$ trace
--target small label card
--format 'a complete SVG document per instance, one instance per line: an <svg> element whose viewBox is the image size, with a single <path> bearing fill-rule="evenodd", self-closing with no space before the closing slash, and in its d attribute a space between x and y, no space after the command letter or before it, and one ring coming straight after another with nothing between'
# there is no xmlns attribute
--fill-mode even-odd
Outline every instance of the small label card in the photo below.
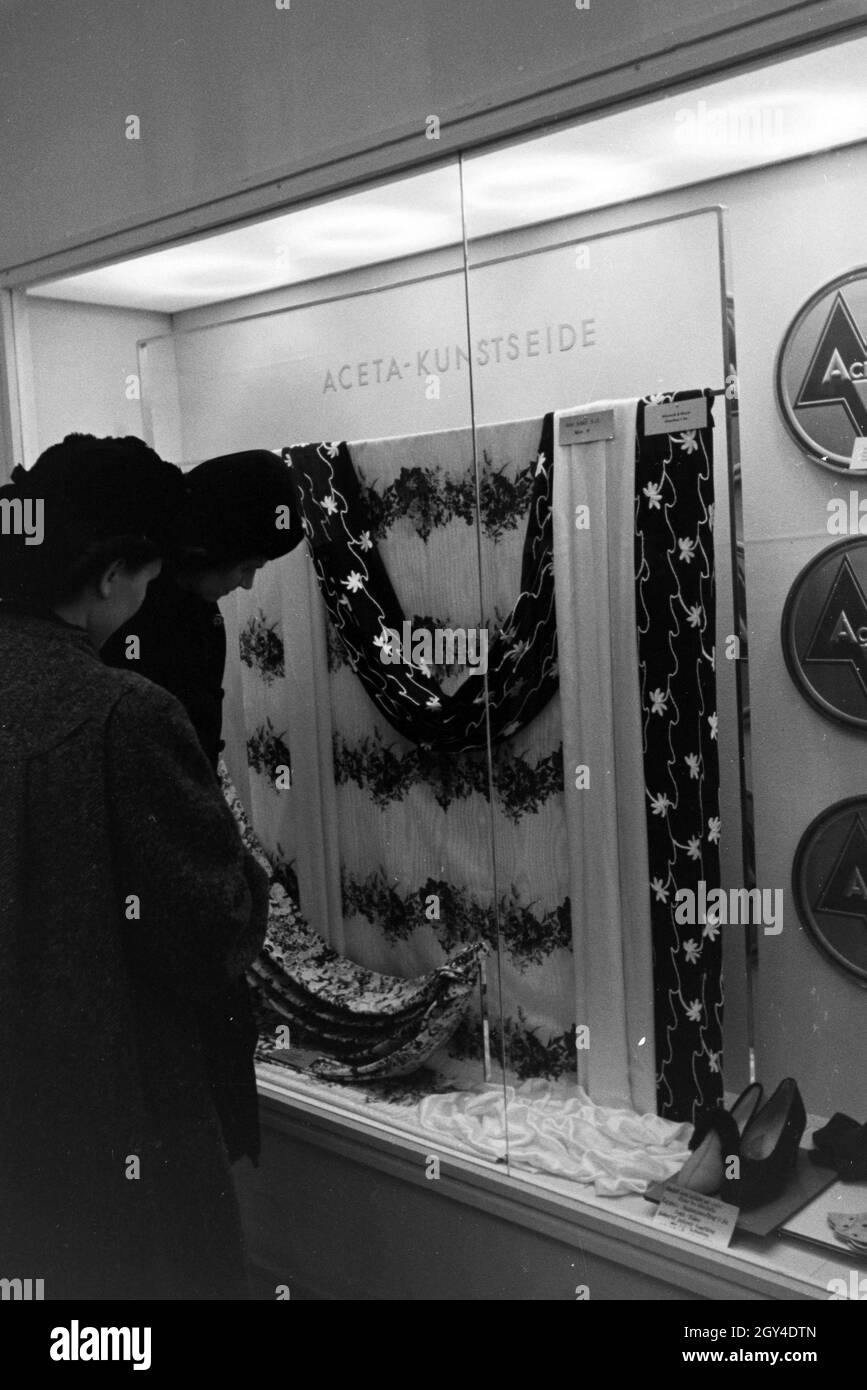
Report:
<svg viewBox="0 0 867 1390"><path fill-rule="evenodd" d="M850 460L850 469L867 469L867 437L857 437L854 442L852 453Z"/></svg>
<svg viewBox="0 0 867 1390"><path fill-rule="evenodd" d="M646 405L644 415L644 435L671 434L705 428L707 424L707 400L703 395L678 402L665 402L653 405Z"/></svg>
<svg viewBox="0 0 867 1390"><path fill-rule="evenodd" d="M694 1240L708 1246L723 1249L729 1245L739 1214L738 1208L715 1198L674 1185L667 1185L654 1217L654 1225L684 1238Z"/></svg>
<svg viewBox="0 0 867 1390"><path fill-rule="evenodd" d="M580 413L560 416L559 425L559 446L564 447L574 444L585 444L605 440L612 440L615 436L613 408L601 411Z"/></svg>

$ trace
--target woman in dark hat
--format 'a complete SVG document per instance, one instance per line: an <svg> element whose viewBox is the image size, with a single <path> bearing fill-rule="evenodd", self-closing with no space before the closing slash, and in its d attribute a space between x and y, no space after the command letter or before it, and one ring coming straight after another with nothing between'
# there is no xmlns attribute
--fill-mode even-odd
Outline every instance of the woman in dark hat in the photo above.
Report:
<svg viewBox="0 0 867 1390"><path fill-rule="evenodd" d="M217 601L238 588L251 589L257 569L292 550L304 536L291 492L287 465L269 451L247 451L206 460L185 476L185 497L172 522L172 548L159 579L150 586L146 600L134 619L123 626L103 648L103 659L120 668L139 672L172 692L183 703L214 769L224 744L221 739L223 688L226 648L223 620Z"/></svg>
<svg viewBox="0 0 867 1390"><path fill-rule="evenodd" d="M136 611L157 574L183 491L181 475L138 440L69 436L0 491L0 1130L0 1246L4 1277L42 1278L46 1299L161 1298L219 1299L247 1297L238 1209L202 1049L198 1011L240 976L261 947L267 916L267 880L245 851L186 713L173 697L132 673L114 671L100 662L98 650ZM16 523L38 515L44 523L40 540Z"/></svg>
<svg viewBox="0 0 867 1390"><path fill-rule="evenodd" d="M215 771L223 745L221 737L226 649L223 620L217 601L238 588L251 589L257 569L294 549L303 536L284 461L268 451L246 451L205 460L185 476L185 498L172 523L172 551L136 617L121 627L103 649L103 659L121 669L136 671L173 693L185 707L207 757ZM200 1021L215 1101L230 1157L258 1159L260 1142L254 1056L257 1035L246 983L242 980L202 1009Z"/></svg>

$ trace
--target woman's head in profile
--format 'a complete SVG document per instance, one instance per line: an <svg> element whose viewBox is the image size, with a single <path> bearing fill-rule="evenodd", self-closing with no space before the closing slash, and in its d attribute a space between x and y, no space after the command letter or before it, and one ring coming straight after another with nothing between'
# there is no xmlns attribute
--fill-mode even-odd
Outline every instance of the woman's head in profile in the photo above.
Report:
<svg viewBox="0 0 867 1390"><path fill-rule="evenodd" d="M73 434L44 452L30 470L15 468L10 484L0 489L0 602L34 611L50 612L86 630L97 649L141 607L149 582L159 573L172 520L184 494L182 473L135 437L110 438Z"/></svg>
<svg viewBox="0 0 867 1390"><path fill-rule="evenodd" d="M290 471L283 459L266 450L248 450L205 460L185 476L185 500L173 523L173 568L180 586L213 603L239 588L251 590L257 570L294 549L303 538Z"/></svg>

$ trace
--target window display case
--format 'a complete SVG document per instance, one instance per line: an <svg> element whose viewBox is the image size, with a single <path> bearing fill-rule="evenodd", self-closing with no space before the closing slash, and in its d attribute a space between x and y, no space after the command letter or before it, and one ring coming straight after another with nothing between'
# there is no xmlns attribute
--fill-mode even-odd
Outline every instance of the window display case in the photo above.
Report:
<svg viewBox="0 0 867 1390"><path fill-rule="evenodd" d="M32 453L72 427L136 433L184 467L234 450L271 449L290 471L305 542L222 603L227 634L224 787L242 830L272 874L272 929L251 978L260 1026L258 1073L263 1096L377 1132L575 1211L616 1209L649 1249L663 1231L644 1189L681 1175L693 1129L759 1078L769 1096L785 1075L795 1076L812 1117L861 1110L863 994L804 938L788 888L795 843L826 802L860 790L851 730L822 730L789 686L774 632L791 577L816 550L834 480L803 463L774 411L775 344L802 298L857 257L857 232L846 222L867 164L862 129L843 150L793 143L813 74L820 89L826 54L804 55L802 106L791 106L780 77L778 124L744 139L700 138L698 111L751 109L747 76L497 148L132 261L105 308L105 270L33 288L16 309L25 432ZM772 1195L801 1182L800 1200L760 1222L743 1216L730 1250L757 1276L770 1259L800 1279L797 1257L762 1244L837 1175L802 1159ZM81 343L79 375L53 380L60 327ZM781 255L798 218L798 257ZM839 216L818 216L818 188ZM857 73L859 40L844 60Z"/></svg>
<svg viewBox="0 0 867 1390"><path fill-rule="evenodd" d="M201 459L259 438L294 470L308 544L262 574L229 612L229 648L240 653L226 715L226 765L258 837L305 923L343 960L374 974L345 984L360 991L348 1016L338 1017L337 984L305 999L301 980L282 981L276 959L259 986L273 1017L262 1060L369 1087L409 1073L430 1117L448 1086L441 1127L465 1125L450 1092L459 1080L470 1107L483 1095L501 1121L489 1155L512 1161L502 1107L517 1096L537 1113L569 1114L576 1080L599 1101L688 1121L722 1095L721 940L711 929L684 932L672 981L654 981L651 899L670 915L677 885L658 864L624 877L667 797L664 770L642 766L639 721L651 732L669 698L682 703L684 800L693 781L703 793L676 834L710 888L719 886L720 769L724 767L729 883L741 882L740 745L732 662L716 665L716 626L734 633L728 415L734 405L732 319L725 311L724 210L710 208L584 239L562 218L528 234L470 238L473 164L457 173L455 266L355 290L344 273L342 294L240 316L145 341L141 349L142 390L154 439L166 454ZM663 605L683 612L682 630L650 629L661 543L646 531L647 555L635 556L635 500L661 515L666 466L653 439L674 439L668 465L683 494L676 504L678 585ZM643 437L647 478L632 478L640 398L651 412L691 388L706 425ZM460 973L462 1011L447 990L404 1056L411 1019L394 1003L395 979L424 981L439 1002L443 969ZM656 647L676 648L691 630L706 673L673 688L674 668L651 679L640 711L639 665L652 673ZM618 428L566 447L554 433L618 402ZM583 495L588 473L629 475L620 498ZM666 1028L672 1052L677 1025L693 1033L679 1060L665 1063L654 1032ZM747 1037L731 1038L731 1070L746 1072ZM655 1023L653 1001L673 988L679 1007ZM632 742L632 766L616 765L615 740ZM571 665L566 702L561 692L564 642ZM551 1172L568 1161L552 1138ZM377 990L395 1027L379 1019ZM644 652L635 647L642 608ZM558 496L555 468L569 475ZM599 564L608 578L590 587Z"/></svg>

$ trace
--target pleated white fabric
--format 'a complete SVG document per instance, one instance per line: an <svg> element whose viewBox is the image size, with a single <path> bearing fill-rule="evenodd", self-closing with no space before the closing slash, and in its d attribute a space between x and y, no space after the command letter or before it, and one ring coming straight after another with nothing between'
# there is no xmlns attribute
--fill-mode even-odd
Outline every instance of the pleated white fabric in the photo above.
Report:
<svg viewBox="0 0 867 1390"><path fill-rule="evenodd" d="M566 813L578 1025L587 1025L586 1048L578 1034L578 1081L596 1104L626 1107L642 1113L656 1111L652 949L635 606L634 501L636 400L582 405L580 413L613 411L614 439L560 446L560 422L576 410L558 412L555 417L554 553ZM588 768L590 785L578 789L579 768Z"/></svg>
<svg viewBox="0 0 867 1390"><path fill-rule="evenodd" d="M259 571L254 592L236 591L224 604L228 652L238 652L238 635L247 620L258 612L277 627L284 647L284 670L266 684L248 667L236 661L227 661L227 694L224 717L225 761L233 782L267 852L284 863L295 863L300 897L307 918L336 951L346 951L340 880L339 833L332 746L332 709L326 647L324 605L306 544L287 556ZM249 733L266 722L283 740L291 755L291 787L278 790L272 777L251 775L246 753Z"/></svg>
<svg viewBox="0 0 867 1390"><path fill-rule="evenodd" d="M295 564L295 573L288 568L280 587L286 655L287 709L288 738L293 760L293 784L305 800L294 806L293 824L300 900L309 905L308 920L327 924L327 942L341 954L346 948L342 909L337 798L334 778L332 709L326 647L325 609L314 568L305 544L288 557L287 568Z"/></svg>

